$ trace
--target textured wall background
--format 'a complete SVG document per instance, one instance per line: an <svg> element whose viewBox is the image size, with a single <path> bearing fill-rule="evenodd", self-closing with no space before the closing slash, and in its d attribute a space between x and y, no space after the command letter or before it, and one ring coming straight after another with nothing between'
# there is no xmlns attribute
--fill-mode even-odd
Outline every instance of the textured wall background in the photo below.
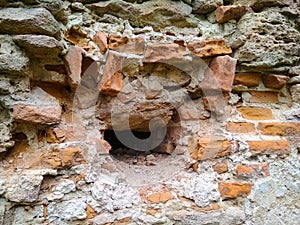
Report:
<svg viewBox="0 0 300 225"><path fill-rule="evenodd" d="M254 225L299 224L300 218L299 186L300 82L300 18L300 0L209 0L175 1L167 0L137 1L111 0L106 1L88 0L69 1L57 0L26 0L20 1L0 0L0 224L60 224L183 224L208 225L241 224ZM127 138L130 146L144 149L161 137L162 127L154 124L156 117L161 118L166 129L166 139L150 153L141 153L137 160L132 152L123 146L118 155L108 154L114 144L103 139L107 129L149 131L149 122L153 121L154 134L150 142Z"/></svg>

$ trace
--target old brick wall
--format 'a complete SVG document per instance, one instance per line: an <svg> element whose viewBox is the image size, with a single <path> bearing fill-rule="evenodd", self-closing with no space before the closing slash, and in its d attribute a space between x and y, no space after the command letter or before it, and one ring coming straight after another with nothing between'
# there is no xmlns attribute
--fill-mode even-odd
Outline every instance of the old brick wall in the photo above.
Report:
<svg viewBox="0 0 300 225"><path fill-rule="evenodd" d="M299 184L300 114L300 19L300 0L192 0L175 1L167 0L137 1L113 0L102 1L94 0L22 0L18 1L0 0L0 225L57 224L61 225L70 224L180 224L184 225L233 224L259 225L274 224L299 224L300 218ZM119 149L113 149L105 136L108 130L120 131L119 141L126 145ZM130 132L151 132L150 137L140 140ZM151 150L136 157L133 150Z"/></svg>

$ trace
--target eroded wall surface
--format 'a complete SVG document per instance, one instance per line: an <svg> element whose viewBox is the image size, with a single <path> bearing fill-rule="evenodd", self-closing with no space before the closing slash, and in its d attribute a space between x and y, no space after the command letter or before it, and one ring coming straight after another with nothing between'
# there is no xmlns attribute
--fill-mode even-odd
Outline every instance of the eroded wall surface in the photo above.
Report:
<svg viewBox="0 0 300 225"><path fill-rule="evenodd" d="M69 1L57 0L24 0L20 1L0 0L0 224L57 224L61 225L84 224L155 224L210 225L239 224L254 225L299 224L300 218L299 184L300 84L300 5L299 0L190 0L176 1L110 0L106 1L88 0ZM104 137L107 130L115 130L119 139L128 148L113 149L116 141ZM151 132L150 137L141 140L129 132ZM142 151L138 156L132 149ZM117 154L109 154L117 149Z"/></svg>

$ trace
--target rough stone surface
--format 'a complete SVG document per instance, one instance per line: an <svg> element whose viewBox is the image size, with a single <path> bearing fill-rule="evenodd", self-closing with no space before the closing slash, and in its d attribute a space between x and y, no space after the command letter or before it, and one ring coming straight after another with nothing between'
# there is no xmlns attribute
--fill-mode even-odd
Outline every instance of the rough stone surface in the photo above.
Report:
<svg viewBox="0 0 300 225"><path fill-rule="evenodd" d="M222 5L223 5L223 0L207 0L209 1L201 0L194 0L196 1L192 1L193 13L201 14L205 14L213 11L218 7Z"/></svg>
<svg viewBox="0 0 300 225"><path fill-rule="evenodd" d="M42 34L52 36L59 36L59 26L57 22L51 14L51 13L43 8L30 9L20 8L4 8L0 10L0 27L1 33L16 34Z"/></svg>
<svg viewBox="0 0 300 225"><path fill-rule="evenodd" d="M39 175L30 174L26 175L20 174L22 175L15 175L11 177L10 178L6 185L6 190L5 197L11 201L16 202L32 202L36 201L38 197L41 184L43 180L43 176Z"/></svg>
<svg viewBox="0 0 300 225"><path fill-rule="evenodd" d="M74 225L80 224L119 225L123 224L234 225L238 224L253 225L279 224L298 225L300 211L299 194L299 149L300 94L299 39L300 17L299 2L290 0L247 0L219 1L188 0L178 1L112 0L106 1L84 0L0 0L0 219L0 224L18 224L22 225L43 224Z"/></svg>
<svg viewBox="0 0 300 225"><path fill-rule="evenodd" d="M251 68L260 68L263 70L269 70L274 67L279 67L282 65L294 65L299 59L299 48L300 34L284 16L278 12L264 11L260 13L250 13L245 15L237 24L237 30L233 37L235 43L241 43L238 50L235 52L234 57L239 60L240 65Z"/></svg>

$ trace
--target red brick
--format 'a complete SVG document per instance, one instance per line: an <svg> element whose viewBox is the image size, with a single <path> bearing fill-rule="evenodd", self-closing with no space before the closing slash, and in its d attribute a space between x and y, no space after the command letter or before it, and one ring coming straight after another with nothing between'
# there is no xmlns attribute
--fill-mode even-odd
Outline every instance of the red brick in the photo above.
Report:
<svg viewBox="0 0 300 225"><path fill-rule="evenodd" d="M222 137L214 136L210 136L212 137L203 137L199 138L194 148L191 149L191 154L192 158L198 160L202 160L218 158L226 156L231 154L232 148L231 144L229 141Z"/></svg>
<svg viewBox="0 0 300 225"><path fill-rule="evenodd" d="M262 134L267 135L280 135L278 136L294 135L299 136L300 134L300 123L286 122L274 122L272 123L259 123L258 129L260 130Z"/></svg>
<svg viewBox="0 0 300 225"><path fill-rule="evenodd" d="M233 133L253 133L255 132L255 128L254 124L245 122L228 122L226 126L226 130Z"/></svg>
<svg viewBox="0 0 300 225"><path fill-rule="evenodd" d="M105 54L108 48L107 37L105 33L101 31L99 31L94 35L93 40L100 49L101 54Z"/></svg>
<svg viewBox="0 0 300 225"><path fill-rule="evenodd" d="M290 152L290 146L288 141L284 140L261 140L257 141L247 141L250 150L253 156L254 155L269 155L274 154L280 156L285 156L289 154Z"/></svg>
<svg viewBox="0 0 300 225"><path fill-rule="evenodd" d="M264 75L262 79L265 86L265 87L275 89L280 89L284 87L286 83L290 78L286 76L280 75L268 74L270 75Z"/></svg>
<svg viewBox="0 0 300 225"><path fill-rule="evenodd" d="M211 62L208 69L205 72L203 81L199 84L202 89L209 90L218 90L228 92L232 90L232 88L234 77L236 66L237 60L228 56L219 56L215 58L211 61Z"/></svg>
<svg viewBox="0 0 300 225"><path fill-rule="evenodd" d="M227 54L231 54L232 52L231 48L229 48L227 47L224 39L216 39L212 40L209 40L192 42L188 43L188 49L197 56L200 57L206 57L220 55Z"/></svg>
<svg viewBox="0 0 300 225"><path fill-rule="evenodd" d="M242 85L250 87L255 87L259 86L259 83L261 78L261 74L259 73L239 73L235 75L234 81L234 85Z"/></svg>
<svg viewBox="0 0 300 225"><path fill-rule="evenodd" d="M243 108L238 108L238 110L242 115L243 118L251 120L270 120L274 118L272 113L271 109L267 108L251 107L241 107Z"/></svg>
<svg viewBox="0 0 300 225"><path fill-rule="evenodd" d="M229 182L227 183L223 183L219 184L219 191L223 200L226 199L234 199L240 197L247 197L251 192L252 183L234 182Z"/></svg>
<svg viewBox="0 0 300 225"><path fill-rule="evenodd" d="M229 21L230 20L235 19L239 19L245 14L252 11L250 7L239 5L231 5L229 6L221 6L217 8L216 13L216 21L219 23L224 23Z"/></svg>
<svg viewBox="0 0 300 225"><path fill-rule="evenodd" d="M279 103L278 94L277 92L258 91L249 91L249 92L252 96L251 95L250 102L253 103Z"/></svg>
<svg viewBox="0 0 300 225"><path fill-rule="evenodd" d="M243 165L241 164L237 166L237 178L241 179L246 178L262 177L271 175L270 174L269 171L269 167L267 163L263 163L263 164Z"/></svg>

